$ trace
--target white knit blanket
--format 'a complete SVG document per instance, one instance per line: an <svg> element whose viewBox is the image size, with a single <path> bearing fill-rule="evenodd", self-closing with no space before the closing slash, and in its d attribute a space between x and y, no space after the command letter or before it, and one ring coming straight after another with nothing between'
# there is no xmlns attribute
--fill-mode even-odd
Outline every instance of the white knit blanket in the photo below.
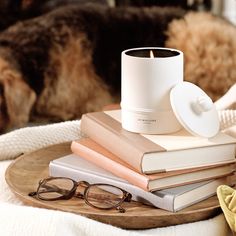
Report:
<svg viewBox="0 0 236 236"><path fill-rule="evenodd" d="M136 231L132 230L125 230L97 222L75 214L50 210L28 207L23 205L23 203L14 196L9 189L4 179L5 170L10 163L10 159L14 159L22 153L26 153L54 144L70 141L81 138L80 125L80 121L78 120L43 126L23 128L0 136L0 235L3 236L45 236L63 235L74 236L93 236L97 235L120 236L140 236L144 235L167 236L183 236L187 235L196 236L204 235L211 236L220 236L229 235L229 228L222 214L211 219L188 224L184 224L175 226ZM215 102L215 106L219 112L219 116L221 121L221 130L230 127L227 131L230 135L236 137L236 126L229 127L236 124L236 110L225 110L235 106L236 102L236 84L229 89L225 95Z"/></svg>
<svg viewBox="0 0 236 236"><path fill-rule="evenodd" d="M4 176L6 167L11 163L11 160L23 153L27 153L53 144L79 139L82 135L80 131L80 121L77 120L42 126L22 128L0 136L0 224L0 235L3 236L38 236L52 236L56 235L81 236L93 236L97 235L110 236L140 236L144 235L167 236L179 236L186 235L197 236L201 235L214 236L220 236L229 235L229 228L222 214L211 219L192 223L168 227L158 228L146 230L125 230L101 223L75 214L51 210L42 209L25 206L20 200L15 197L6 184Z"/></svg>
<svg viewBox="0 0 236 236"><path fill-rule="evenodd" d="M13 159L22 154L30 152L51 145L79 139L82 135L80 131L80 120L76 120L74 121L70 121L41 126L29 127L24 128L16 130L0 136L0 160Z"/></svg>

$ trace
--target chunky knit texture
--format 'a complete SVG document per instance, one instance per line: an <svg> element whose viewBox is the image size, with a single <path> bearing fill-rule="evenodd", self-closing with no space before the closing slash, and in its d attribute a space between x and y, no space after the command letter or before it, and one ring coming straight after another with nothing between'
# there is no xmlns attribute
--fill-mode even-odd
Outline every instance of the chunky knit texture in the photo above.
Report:
<svg viewBox="0 0 236 236"><path fill-rule="evenodd" d="M64 143L62 142L67 142L78 139L82 136L80 129L80 120L75 120L73 121L69 121L58 123L46 125L30 127L22 128L5 134L0 136L0 160L4 160L16 158L18 156L24 153L26 153L45 147L55 144Z"/></svg>

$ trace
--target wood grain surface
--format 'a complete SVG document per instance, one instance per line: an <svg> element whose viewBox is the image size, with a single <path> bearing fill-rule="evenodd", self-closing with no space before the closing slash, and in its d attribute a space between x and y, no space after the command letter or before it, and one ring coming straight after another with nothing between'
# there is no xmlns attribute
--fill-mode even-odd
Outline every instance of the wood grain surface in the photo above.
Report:
<svg viewBox="0 0 236 236"><path fill-rule="evenodd" d="M62 200L50 202L40 201L34 198L28 196L28 193L36 190L40 179L48 177L48 166L50 161L70 153L70 143L62 143L64 144L55 145L27 154L21 156L14 161L8 168L5 175L6 180L11 190L26 204L32 206L58 210L75 213L101 222L128 229L144 229L157 227L161 227L204 220L219 214L221 210L216 196L212 197L208 199L178 212L174 213L159 209L136 202L126 203L122 205L126 209L126 213L120 213L115 210L97 210L85 204L83 200L73 198L69 200Z"/></svg>

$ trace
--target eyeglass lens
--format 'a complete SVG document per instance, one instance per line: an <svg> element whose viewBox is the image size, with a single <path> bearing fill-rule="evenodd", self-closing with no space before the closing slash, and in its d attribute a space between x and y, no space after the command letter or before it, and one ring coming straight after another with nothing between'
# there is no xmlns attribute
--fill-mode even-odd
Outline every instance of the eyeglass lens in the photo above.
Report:
<svg viewBox="0 0 236 236"><path fill-rule="evenodd" d="M46 180L42 182L38 190L38 196L44 199L49 199L47 200L58 198L62 196L67 196L71 191L73 189L74 183L72 180L68 179L58 178L60 179L55 178L55 179Z"/></svg>
<svg viewBox="0 0 236 236"><path fill-rule="evenodd" d="M92 205L96 207L105 209L114 207L115 206L119 204L123 198L123 192L119 189L115 187L108 185L104 185L101 184L97 185L91 185L88 189L86 193L86 198L88 202Z"/></svg>
<svg viewBox="0 0 236 236"><path fill-rule="evenodd" d="M77 191L84 195L85 200L89 204L95 207L103 209L107 209L112 208L120 204L124 197L124 193L118 188L114 186L103 184L95 184L88 187L83 185L79 185ZM74 182L70 179L64 178L53 178L42 181L39 187L38 192L38 196L42 199L46 200L50 200L59 198L63 196L68 196L72 191L74 186ZM84 189L87 187L86 191Z"/></svg>

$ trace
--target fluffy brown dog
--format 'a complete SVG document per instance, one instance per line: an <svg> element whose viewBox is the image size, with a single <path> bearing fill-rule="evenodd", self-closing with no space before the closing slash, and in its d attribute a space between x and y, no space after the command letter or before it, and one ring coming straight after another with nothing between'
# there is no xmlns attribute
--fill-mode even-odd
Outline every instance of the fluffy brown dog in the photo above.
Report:
<svg viewBox="0 0 236 236"><path fill-rule="evenodd" d="M80 118L82 113L99 110L105 105L119 100L120 90L120 56L122 51L128 48L150 46L167 46L181 49L185 54L185 79L193 82L204 88L214 98L222 95L235 80L234 73L234 40L236 33L235 28L224 21L208 15L199 13L185 15L185 12L179 9L165 8L121 8L93 7L83 7L74 6L61 9L35 19L16 24L0 35L0 89L1 93L0 100L0 130L4 131L10 128L23 126L30 120L37 120L56 121ZM223 38L222 33L222 28L226 33ZM204 38L209 42L203 43Z"/></svg>
<svg viewBox="0 0 236 236"><path fill-rule="evenodd" d="M154 9L137 9L133 8L127 9L110 8L98 6L94 7L83 7L73 6L54 11L44 16L17 24L0 35L0 76L1 100L0 130L3 131L9 128L23 126L31 119L38 120L42 118L48 121L55 121L79 118L83 113L102 109L104 105L114 102L120 92L120 59L121 51L130 47L147 46L163 46L166 38L164 32L172 19L183 16L182 10L153 8Z"/></svg>

